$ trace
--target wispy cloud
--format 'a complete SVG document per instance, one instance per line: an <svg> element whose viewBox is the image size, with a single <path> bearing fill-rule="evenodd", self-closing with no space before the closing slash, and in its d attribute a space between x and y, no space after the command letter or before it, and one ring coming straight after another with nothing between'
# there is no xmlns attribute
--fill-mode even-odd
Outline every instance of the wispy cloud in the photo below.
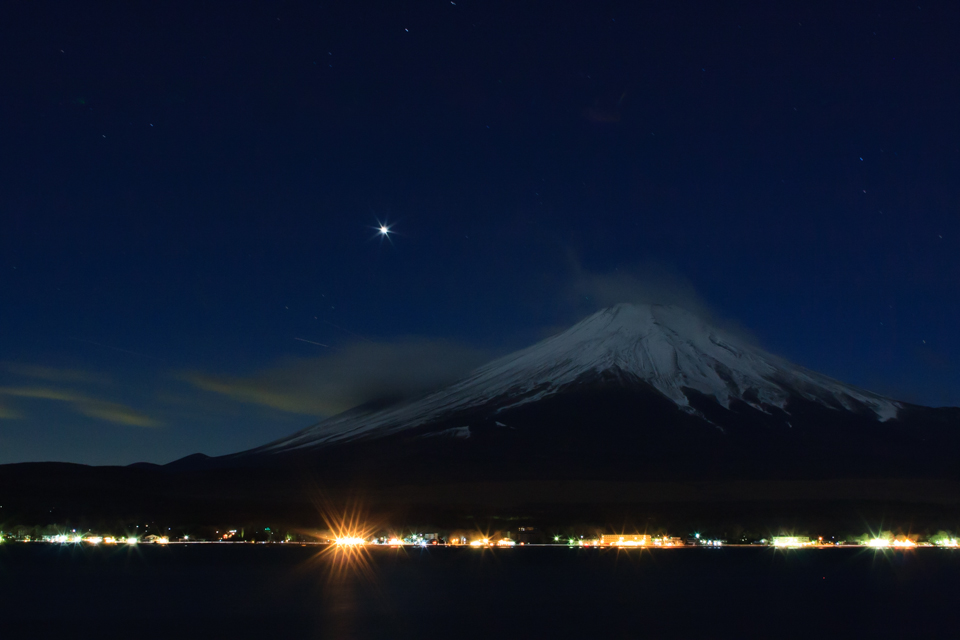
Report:
<svg viewBox="0 0 960 640"><path fill-rule="evenodd" d="M80 402L86 399L83 395L70 390L45 387L0 387L0 395L14 397L38 399L71 402Z"/></svg>
<svg viewBox="0 0 960 640"><path fill-rule="evenodd" d="M103 420L117 424L141 427L154 427L159 426L159 422L127 406L121 404L103 401L88 401L75 404L74 409L81 414L93 418Z"/></svg>
<svg viewBox="0 0 960 640"><path fill-rule="evenodd" d="M611 271L601 272L584 269L577 260L573 257L571 274L566 287L566 300L580 313L591 312L620 303L672 305L685 309L714 326L749 342L759 344L757 337L748 329L735 320L718 313L697 290L692 281L665 265L651 262L623 266Z"/></svg>
<svg viewBox="0 0 960 640"><path fill-rule="evenodd" d="M267 369L248 376L226 376L195 372L184 374L183 378L199 389L224 395L242 402L262 405L292 413L317 416L331 415L369 401L407 397L447 384L488 359L488 353L462 345L440 340L410 339L391 343L360 342L320 357L286 359Z"/></svg>
<svg viewBox="0 0 960 640"><path fill-rule="evenodd" d="M604 272L590 271L575 263L568 291L570 296L588 306L601 308L620 303L639 303L672 305L681 307L706 319L713 315L711 308L698 292L691 281L662 265L654 263L639 264Z"/></svg>
<svg viewBox="0 0 960 640"><path fill-rule="evenodd" d="M160 426L158 422L128 406L92 397L86 394L69 389L38 386L9 386L0 388L0 395L5 397L54 401L67 403L73 411L82 415L118 424L146 427Z"/></svg>

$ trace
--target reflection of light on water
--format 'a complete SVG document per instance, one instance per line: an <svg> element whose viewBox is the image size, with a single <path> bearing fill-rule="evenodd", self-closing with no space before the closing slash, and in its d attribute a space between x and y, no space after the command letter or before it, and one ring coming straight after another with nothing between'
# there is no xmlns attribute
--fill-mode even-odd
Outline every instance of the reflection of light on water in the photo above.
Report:
<svg viewBox="0 0 960 640"><path fill-rule="evenodd" d="M325 525L325 529L305 532L318 542L325 543L319 552L312 557L309 563L311 570L319 569L326 583L342 587L346 584L354 582L374 584L378 581L368 545L376 530L359 501L347 506L338 506L320 496L318 490L318 496L315 502L319 515Z"/></svg>
<svg viewBox="0 0 960 640"><path fill-rule="evenodd" d="M325 637L344 638L356 636L363 619L383 607L384 595L380 578L372 553L372 540L379 527L368 516L360 500L344 506L323 498L317 488L315 503L319 515L325 526L321 529L303 532L320 544L319 549L301 568L311 576L317 588L316 599L317 607L324 621Z"/></svg>

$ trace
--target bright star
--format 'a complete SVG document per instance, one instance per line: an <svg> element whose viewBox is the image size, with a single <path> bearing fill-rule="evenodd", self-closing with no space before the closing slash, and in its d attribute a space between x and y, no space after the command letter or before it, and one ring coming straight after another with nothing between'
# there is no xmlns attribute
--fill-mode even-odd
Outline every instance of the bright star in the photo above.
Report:
<svg viewBox="0 0 960 640"><path fill-rule="evenodd" d="M368 227L375 231L374 237L379 238L381 246L384 239L393 244L393 237L396 233L393 228L395 225L391 224L387 221L382 221L378 219L374 226Z"/></svg>

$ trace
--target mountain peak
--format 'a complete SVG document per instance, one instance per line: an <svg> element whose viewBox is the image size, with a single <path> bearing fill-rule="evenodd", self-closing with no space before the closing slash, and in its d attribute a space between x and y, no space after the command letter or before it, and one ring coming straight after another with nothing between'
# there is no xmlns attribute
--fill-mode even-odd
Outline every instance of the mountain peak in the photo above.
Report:
<svg viewBox="0 0 960 640"><path fill-rule="evenodd" d="M576 368L600 371L613 369L648 383L683 408L689 408L688 388L712 397L728 409L731 401L737 399L763 411L765 405L783 408L790 396L797 396L826 405L846 409L867 408L883 421L896 416L900 404L881 396L862 390L793 364L710 324L695 314L677 306L623 303L597 312L566 331L520 353L576 363Z"/></svg>

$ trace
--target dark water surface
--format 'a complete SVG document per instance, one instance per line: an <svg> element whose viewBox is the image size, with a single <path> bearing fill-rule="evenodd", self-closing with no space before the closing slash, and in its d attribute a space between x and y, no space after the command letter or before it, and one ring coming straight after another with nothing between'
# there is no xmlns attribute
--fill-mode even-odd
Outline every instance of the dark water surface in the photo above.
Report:
<svg viewBox="0 0 960 640"><path fill-rule="evenodd" d="M756 548L648 550L586 550L532 547L488 550L462 548L402 549L373 548L349 554L313 546L207 544L127 547L9 544L0 547L0 637L192 638L251 637L358 638L459 638L914 637L956 637L960 630L960 553L931 548L904 552L841 549L786 551Z"/></svg>

